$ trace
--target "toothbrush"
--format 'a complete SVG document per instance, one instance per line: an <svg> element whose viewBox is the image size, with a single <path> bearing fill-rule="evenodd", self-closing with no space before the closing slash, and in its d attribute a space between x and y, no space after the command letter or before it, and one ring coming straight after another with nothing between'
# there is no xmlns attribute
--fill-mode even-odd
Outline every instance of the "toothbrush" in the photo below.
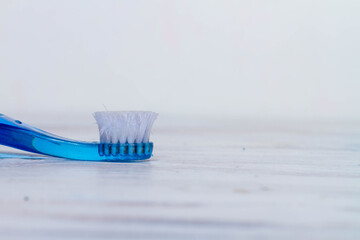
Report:
<svg viewBox="0 0 360 240"><path fill-rule="evenodd" d="M147 111L140 112L134 111L122 111L118 112L106 111L104 112L95 112L94 115L99 129L100 137L100 142L85 142L72 140L57 136L11 118L3 114L0 114L0 144L30 152L58 157L79 160L108 161L121 161L142 160L149 159L152 155L153 147L153 143L149 141L150 131L154 122L159 114Z"/></svg>

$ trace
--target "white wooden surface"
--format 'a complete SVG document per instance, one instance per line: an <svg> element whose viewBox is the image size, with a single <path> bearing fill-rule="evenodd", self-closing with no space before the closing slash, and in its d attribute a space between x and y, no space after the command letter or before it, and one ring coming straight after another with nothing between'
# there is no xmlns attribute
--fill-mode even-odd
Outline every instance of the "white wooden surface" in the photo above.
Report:
<svg viewBox="0 0 360 240"><path fill-rule="evenodd" d="M154 157L149 161L133 163L108 163L75 161L51 158L30 159L22 158L0 158L0 239L234 239L360 239L360 124L316 124L249 122L232 123L220 121L214 124L184 125L179 124L164 126L157 124L152 135L155 145ZM58 127L48 129L64 136L86 139L97 135L96 128ZM0 151L14 153L11 149L0 146Z"/></svg>

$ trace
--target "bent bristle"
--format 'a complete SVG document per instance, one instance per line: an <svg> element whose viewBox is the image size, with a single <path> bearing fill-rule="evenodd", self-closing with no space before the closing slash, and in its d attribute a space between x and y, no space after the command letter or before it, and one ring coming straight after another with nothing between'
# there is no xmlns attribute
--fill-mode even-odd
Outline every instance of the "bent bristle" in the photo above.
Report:
<svg viewBox="0 0 360 240"><path fill-rule="evenodd" d="M147 111L105 111L101 112L95 112L94 117L98 125L100 136L100 143L145 143L149 142L150 133L152 126L158 115L158 114L153 112Z"/></svg>

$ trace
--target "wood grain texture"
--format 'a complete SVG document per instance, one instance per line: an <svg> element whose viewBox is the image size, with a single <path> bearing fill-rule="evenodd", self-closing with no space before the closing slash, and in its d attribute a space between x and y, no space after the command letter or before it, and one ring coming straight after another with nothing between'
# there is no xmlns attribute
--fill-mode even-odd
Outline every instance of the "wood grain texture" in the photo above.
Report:
<svg viewBox="0 0 360 240"><path fill-rule="evenodd" d="M149 161L130 163L109 163L74 161L52 158L27 159L25 154L15 158L13 153L20 153L0 146L3 153L0 162L0 239L289 239L360 239L360 129L358 124L351 124L245 123L219 122L211 124L156 126L152 137L155 143L154 157ZM88 128L54 127L53 132L69 137L86 139L96 134L95 127Z"/></svg>

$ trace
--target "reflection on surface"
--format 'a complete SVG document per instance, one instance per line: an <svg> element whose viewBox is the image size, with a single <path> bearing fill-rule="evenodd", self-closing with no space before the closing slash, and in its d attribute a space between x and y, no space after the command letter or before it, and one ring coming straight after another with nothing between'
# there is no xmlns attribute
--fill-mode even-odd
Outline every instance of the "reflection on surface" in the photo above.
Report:
<svg viewBox="0 0 360 240"><path fill-rule="evenodd" d="M0 152L0 159L7 158L30 159L43 159L47 158L47 157L36 155L30 154L12 153L4 152Z"/></svg>

